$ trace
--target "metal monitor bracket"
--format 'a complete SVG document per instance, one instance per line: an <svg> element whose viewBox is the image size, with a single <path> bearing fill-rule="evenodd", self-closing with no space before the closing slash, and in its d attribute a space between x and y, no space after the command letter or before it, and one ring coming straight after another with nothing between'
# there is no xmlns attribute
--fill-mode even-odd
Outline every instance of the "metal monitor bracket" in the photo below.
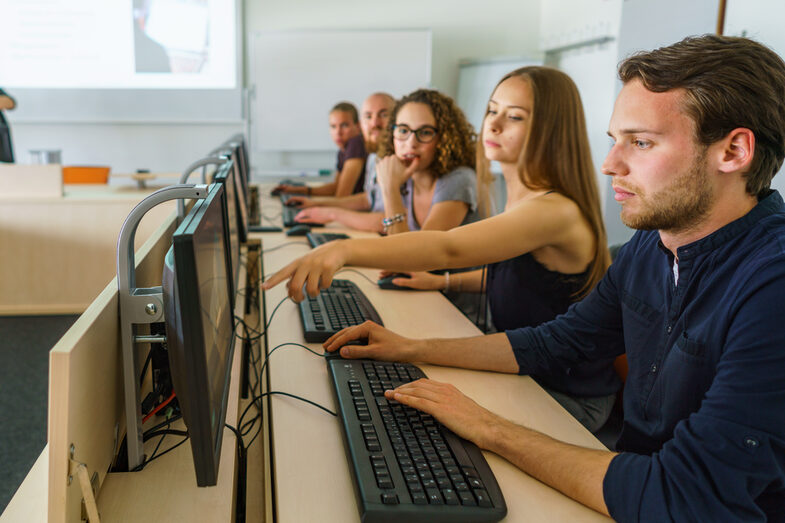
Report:
<svg viewBox="0 0 785 523"><path fill-rule="evenodd" d="M205 167L209 165L221 165L230 160L230 156L218 155L213 155L211 152L211 155L197 161L186 167L181 176L179 182L181 184L186 184L187 181L191 174L201 167L202 168L202 185L207 183ZM177 219L179 224L185 216L185 204L182 198L177 204Z"/></svg>
<svg viewBox="0 0 785 523"><path fill-rule="evenodd" d="M164 311L162 287L136 288L134 242L137 227L144 215L152 208L164 202L175 199L204 199L207 195L207 185L184 184L174 185L158 190L137 204L127 217L121 229L117 245L117 279L119 295L119 315L120 319L123 363L123 375L127 432L128 465L129 471L141 465L144 460L141 415L140 390L135 360L134 347L135 343L165 343L165 336L135 336L134 325L156 323L164 320Z"/></svg>

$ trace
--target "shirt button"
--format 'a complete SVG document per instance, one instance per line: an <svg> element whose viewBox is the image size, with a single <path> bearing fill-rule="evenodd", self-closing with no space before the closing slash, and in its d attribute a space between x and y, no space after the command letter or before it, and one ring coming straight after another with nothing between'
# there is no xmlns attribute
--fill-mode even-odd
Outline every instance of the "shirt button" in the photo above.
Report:
<svg viewBox="0 0 785 523"><path fill-rule="evenodd" d="M657 369L657 368L656 364L652 364L650 369L651 373L656 373Z"/></svg>
<svg viewBox="0 0 785 523"><path fill-rule="evenodd" d="M672 329L672 327L673 326L669 325L667 327L667 333L671 333Z"/></svg>
<svg viewBox="0 0 785 523"><path fill-rule="evenodd" d="M757 439L749 436L745 438L744 443L747 447L753 449L758 447L759 443Z"/></svg>

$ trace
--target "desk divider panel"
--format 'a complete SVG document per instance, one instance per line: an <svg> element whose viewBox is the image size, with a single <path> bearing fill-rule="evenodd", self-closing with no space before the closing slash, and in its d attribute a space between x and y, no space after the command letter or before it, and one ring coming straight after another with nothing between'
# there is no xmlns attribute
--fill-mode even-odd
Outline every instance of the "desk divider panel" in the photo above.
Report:
<svg viewBox="0 0 785 523"><path fill-rule="evenodd" d="M123 404L122 369L117 282L114 278L50 352L48 433L49 455L49 522L80 521L82 493L75 474L72 470L71 461L85 463L91 477L97 472L97 491L103 482L125 428ZM171 243L172 234L175 228L174 215L171 215L143 245L136 254L136 275L140 285L160 285L164 256Z"/></svg>
<svg viewBox="0 0 785 523"><path fill-rule="evenodd" d="M122 362L117 282L114 278L50 352L48 439L48 519L49 523L78 522L83 520L82 492L76 470L78 464L85 463L96 494L101 521L172 521L228 521L234 519L236 479L236 437L230 430L224 430L218 483L215 487L197 488L189 441L139 472L107 473L125 429L123 397ZM138 286L160 286L164 258L175 229L175 216L173 212L136 253L136 277ZM226 424L237 425L240 372L242 351L239 344L235 349L227 409ZM264 495L258 489L266 480L257 472L253 482L248 482L247 498L251 499L248 521L260 521L264 510L257 499ZM242 316L245 309L245 297L239 293L234 314ZM260 450L253 458L253 468L265 471ZM140 344L137 348L137 364L148 347ZM239 282L246 282L246 268L241 264ZM176 437L164 443L163 449L177 442ZM185 429L181 419L172 428Z"/></svg>

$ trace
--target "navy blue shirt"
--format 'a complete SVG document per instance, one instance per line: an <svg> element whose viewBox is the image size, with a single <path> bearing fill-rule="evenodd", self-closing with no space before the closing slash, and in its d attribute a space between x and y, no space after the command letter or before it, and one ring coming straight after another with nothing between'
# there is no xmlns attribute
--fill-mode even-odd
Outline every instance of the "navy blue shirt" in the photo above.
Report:
<svg viewBox="0 0 785 523"><path fill-rule="evenodd" d="M775 190L746 215L694 243L678 248L678 284L674 284L673 255L660 243L658 232L638 232L622 249L606 275L591 294L555 320L537 328L520 329L507 332L522 373L535 373L552 368L567 368L575 362L628 354L629 372L624 390L624 423L617 447L622 452L612 460L603 483L604 498L612 517L619 521L785 521L785 205Z"/></svg>

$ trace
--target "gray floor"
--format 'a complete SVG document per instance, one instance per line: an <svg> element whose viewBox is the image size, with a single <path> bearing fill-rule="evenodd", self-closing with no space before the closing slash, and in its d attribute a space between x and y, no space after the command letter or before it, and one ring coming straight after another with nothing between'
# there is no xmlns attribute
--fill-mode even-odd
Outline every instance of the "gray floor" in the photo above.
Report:
<svg viewBox="0 0 785 523"><path fill-rule="evenodd" d="M46 443L48 368L48 351L70 327L78 316L62 316L0 317L0 471L0 513L3 511Z"/></svg>

